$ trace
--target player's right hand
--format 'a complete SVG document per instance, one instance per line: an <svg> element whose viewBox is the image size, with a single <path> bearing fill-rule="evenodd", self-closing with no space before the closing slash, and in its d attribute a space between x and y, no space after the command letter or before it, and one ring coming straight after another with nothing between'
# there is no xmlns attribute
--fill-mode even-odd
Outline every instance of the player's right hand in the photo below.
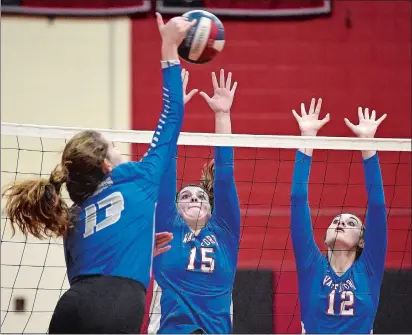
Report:
<svg viewBox="0 0 412 335"><path fill-rule="evenodd" d="M189 22L188 19L181 16L175 17L171 19L165 24L162 17L160 13L156 13L156 18L160 34L161 34L163 42L175 46L179 46L186 36L189 30L196 24L196 20Z"/></svg>
<svg viewBox="0 0 412 335"><path fill-rule="evenodd" d="M316 99L312 98L310 107L307 113L306 111L305 104L301 102L301 116L294 110L291 110L295 118L298 123L302 136L316 136L317 132L330 120L329 112L323 119L319 119L320 110L321 110L322 99L319 98L315 108Z"/></svg>

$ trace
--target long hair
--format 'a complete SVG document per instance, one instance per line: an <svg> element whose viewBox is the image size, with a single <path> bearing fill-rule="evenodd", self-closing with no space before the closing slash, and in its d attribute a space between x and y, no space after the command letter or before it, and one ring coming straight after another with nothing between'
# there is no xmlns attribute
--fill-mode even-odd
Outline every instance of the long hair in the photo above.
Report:
<svg viewBox="0 0 412 335"><path fill-rule="evenodd" d="M14 236L16 226L26 236L30 234L37 238L66 236L68 229L74 224L68 206L61 195L61 187L65 184L71 199L75 205L80 205L94 192L105 177L102 165L107 155L109 145L99 132L91 131L84 131L73 137L66 145L62 155L61 164L57 165L50 175L49 179L28 180L11 183L4 188L2 195L7 198L4 210L11 223Z"/></svg>
<svg viewBox="0 0 412 335"><path fill-rule="evenodd" d="M213 158L211 161L207 163L203 166L201 174L200 185L207 193L209 197L212 212L213 212L214 204L214 182L215 164Z"/></svg>

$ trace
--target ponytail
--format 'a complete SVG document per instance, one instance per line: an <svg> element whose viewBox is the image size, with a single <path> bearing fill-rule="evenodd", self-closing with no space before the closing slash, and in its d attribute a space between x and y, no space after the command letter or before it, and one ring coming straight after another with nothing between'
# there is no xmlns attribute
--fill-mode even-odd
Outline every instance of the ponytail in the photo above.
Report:
<svg viewBox="0 0 412 335"><path fill-rule="evenodd" d="M214 177L215 167L214 160L211 160L211 161L205 164L202 170L201 176L201 180L200 184L203 189L207 192L209 197L210 203L213 212L214 202L214 194L213 190L214 186Z"/></svg>
<svg viewBox="0 0 412 335"><path fill-rule="evenodd" d="M52 237L60 237L65 236L68 229L71 226L69 216L69 209L66 203L61 197L60 193L62 185L66 182L67 178L66 170L57 166L51 174L49 179L31 180L16 182L6 186L2 194L7 198L4 210L11 223L14 236L15 233L15 226L26 236L30 234L37 238Z"/></svg>

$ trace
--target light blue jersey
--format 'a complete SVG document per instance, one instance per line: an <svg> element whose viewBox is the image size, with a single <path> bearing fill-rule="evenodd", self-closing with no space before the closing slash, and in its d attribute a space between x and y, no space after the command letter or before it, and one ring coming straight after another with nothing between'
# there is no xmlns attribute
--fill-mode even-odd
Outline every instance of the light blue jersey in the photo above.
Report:
<svg viewBox="0 0 412 335"><path fill-rule="evenodd" d="M163 110L149 150L140 162L129 162L118 165L99 187L96 192L79 207L73 208L77 215L77 220L64 241L68 278L71 283L78 276L96 274L129 278L140 282L147 288L150 281L154 240L154 216L160 183L174 153L183 118L183 97L180 65L176 65L171 67L163 69Z"/></svg>
<svg viewBox="0 0 412 335"><path fill-rule="evenodd" d="M206 333L232 333L231 309L232 293L237 264L240 233L240 210L234 177L233 149L229 147L215 147L214 211L211 218L196 237L177 212L175 200L176 194L176 159L174 159L164 178L159 194L159 201L156 213L156 231L172 231L174 235L170 251L155 257L154 264L155 289L152 301L149 333L189 333L199 329Z"/></svg>
<svg viewBox="0 0 412 335"><path fill-rule="evenodd" d="M378 306L387 246L387 236L386 213L383 187L381 173L377 154L363 162L365 174L366 189L368 196L368 206L366 218L366 230L364 234L365 247L360 257L343 275L339 276L334 272L327 259L320 251L314 241L308 201L308 184L311 162L311 158L298 150L296 156L292 186L291 203L291 232L294 252L298 274L299 292L301 310L302 332L311 333L343 333L350 334L371 333Z"/></svg>

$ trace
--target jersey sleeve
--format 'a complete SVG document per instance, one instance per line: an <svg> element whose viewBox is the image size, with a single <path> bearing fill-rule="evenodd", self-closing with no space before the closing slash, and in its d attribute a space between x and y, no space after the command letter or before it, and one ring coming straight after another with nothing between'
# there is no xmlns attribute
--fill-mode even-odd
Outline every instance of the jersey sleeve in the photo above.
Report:
<svg viewBox="0 0 412 335"><path fill-rule="evenodd" d="M171 231L174 219L177 214L175 199L176 195L177 173L177 150L175 149L174 153L163 177L160 185L158 199L158 203L156 207L156 218L155 220L156 232Z"/></svg>
<svg viewBox="0 0 412 335"><path fill-rule="evenodd" d="M312 158L297 150L295 160L292 183L291 198L291 231L292 243L298 272L302 270L308 270L322 255L315 242L313 234L310 210L308 202L308 183Z"/></svg>
<svg viewBox="0 0 412 335"><path fill-rule="evenodd" d="M149 148L140 162L130 162L122 165L123 169L122 173L128 176L121 176L124 178L137 176L145 178L156 185L160 185L164 173L173 155L176 151L177 142L183 121L184 108L183 103L183 95L181 75L181 68L179 64L167 67L162 69L163 81L163 109L156 128Z"/></svg>
<svg viewBox="0 0 412 335"><path fill-rule="evenodd" d="M387 246L387 225L386 210L384 192L380 166L378 156L376 153L375 155L363 161L364 169L366 192L367 190L368 201L366 217L366 229L364 235L365 246L361 256L364 260L371 271L376 274L383 275Z"/></svg>
<svg viewBox="0 0 412 335"><path fill-rule="evenodd" d="M233 147L215 147L214 152L215 165L214 188L214 215L226 231L235 238L239 240L240 234L240 207L234 176L234 168Z"/></svg>

